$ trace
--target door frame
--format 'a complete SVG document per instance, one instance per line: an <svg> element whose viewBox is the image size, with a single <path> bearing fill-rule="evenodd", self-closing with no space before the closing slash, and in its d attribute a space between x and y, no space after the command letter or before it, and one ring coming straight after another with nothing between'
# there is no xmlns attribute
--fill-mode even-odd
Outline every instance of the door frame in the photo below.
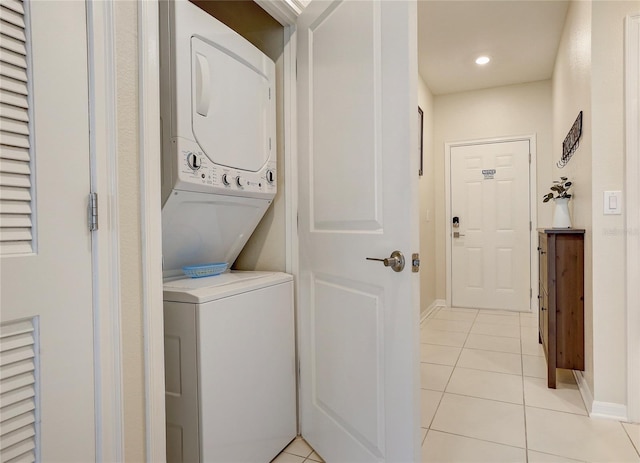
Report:
<svg viewBox="0 0 640 463"><path fill-rule="evenodd" d="M530 312L536 313L538 309L537 297L533 298L538 292L537 286L538 260L533 258L536 254L537 242L536 238L537 228L537 190L536 177L537 154L536 133L526 135L478 139L462 141L446 142L444 147L445 165L445 214L446 272L446 307L452 307L452 240L450 231L451 215L451 149L456 147L519 141L528 141L530 148L529 179L529 204L531 228L530 235L530 284L531 291Z"/></svg>
<svg viewBox="0 0 640 463"><path fill-rule="evenodd" d="M640 279L640 211L640 141L640 48L639 44L640 30L640 14L627 16L625 22L625 67L626 157L625 161L626 217L626 293L627 339L627 416L629 421L640 422L640 399L636 391L640 390L640 287L636 284Z"/></svg>
<svg viewBox="0 0 640 463"><path fill-rule="evenodd" d="M96 462L124 461L124 412L122 395L121 306L119 272L119 256L120 250L117 219L119 212L117 184L116 88L114 8L113 1L95 2L86 0L86 10L89 94L90 151L91 191L98 194L100 207L99 228L92 233L92 264L94 331L94 378L95 398L94 409L96 426L95 445Z"/></svg>
<svg viewBox="0 0 640 463"><path fill-rule="evenodd" d="M145 375L146 461L166 461L164 363L164 337L162 301L161 214L160 160L159 57L158 0L138 2L139 127L139 135L141 166L140 171L142 244L144 341ZM297 0L255 0L263 9L284 26L285 44L283 56L284 74L284 110L285 206L286 272L293 274L295 288L298 272L297 195L296 129L296 71L295 67L296 47L295 22L305 4ZM103 461L122 461L117 458L105 459Z"/></svg>

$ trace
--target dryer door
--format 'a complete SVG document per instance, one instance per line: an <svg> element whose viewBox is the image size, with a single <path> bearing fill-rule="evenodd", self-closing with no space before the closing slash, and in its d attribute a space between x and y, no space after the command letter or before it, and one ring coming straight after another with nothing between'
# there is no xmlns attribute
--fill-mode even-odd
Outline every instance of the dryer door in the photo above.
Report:
<svg viewBox="0 0 640 463"><path fill-rule="evenodd" d="M191 40L192 96L192 113L193 133L196 140L211 161L219 165L255 172L259 171L269 159L272 148L275 152L275 108L273 91L275 71L274 63L265 56L261 55L256 62L249 62L223 47L203 40L195 36ZM254 57L257 53L253 50L243 55ZM247 41L246 46L253 48Z"/></svg>

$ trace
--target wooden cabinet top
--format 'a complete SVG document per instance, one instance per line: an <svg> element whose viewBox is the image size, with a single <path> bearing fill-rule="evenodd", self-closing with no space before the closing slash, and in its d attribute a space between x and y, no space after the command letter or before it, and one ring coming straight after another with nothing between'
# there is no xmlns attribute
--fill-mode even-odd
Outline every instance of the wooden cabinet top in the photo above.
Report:
<svg viewBox="0 0 640 463"><path fill-rule="evenodd" d="M573 229L575 228L567 229L563 229L557 228L559 229L551 228L552 229L544 228L540 228L539 227L538 232L546 234L585 234L585 229Z"/></svg>

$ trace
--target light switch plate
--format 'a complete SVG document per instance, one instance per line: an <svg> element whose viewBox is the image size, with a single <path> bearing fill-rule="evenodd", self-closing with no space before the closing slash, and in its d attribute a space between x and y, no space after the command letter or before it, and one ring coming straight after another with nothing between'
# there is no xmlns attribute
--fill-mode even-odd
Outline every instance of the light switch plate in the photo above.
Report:
<svg viewBox="0 0 640 463"><path fill-rule="evenodd" d="M622 191L605 191L603 201L603 213L606 215L622 215Z"/></svg>

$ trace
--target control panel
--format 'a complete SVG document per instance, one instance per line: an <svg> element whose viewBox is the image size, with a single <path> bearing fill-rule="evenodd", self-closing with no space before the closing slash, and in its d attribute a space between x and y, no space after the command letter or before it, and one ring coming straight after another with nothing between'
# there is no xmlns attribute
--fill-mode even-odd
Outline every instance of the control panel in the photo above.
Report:
<svg viewBox="0 0 640 463"><path fill-rule="evenodd" d="M215 164L201 151L197 145L185 140L178 140L176 160L177 164L177 182L175 188L221 194L262 198L273 198L277 190L276 180L277 176L275 161L269 161L257 172L247 171Z"/></svg>

